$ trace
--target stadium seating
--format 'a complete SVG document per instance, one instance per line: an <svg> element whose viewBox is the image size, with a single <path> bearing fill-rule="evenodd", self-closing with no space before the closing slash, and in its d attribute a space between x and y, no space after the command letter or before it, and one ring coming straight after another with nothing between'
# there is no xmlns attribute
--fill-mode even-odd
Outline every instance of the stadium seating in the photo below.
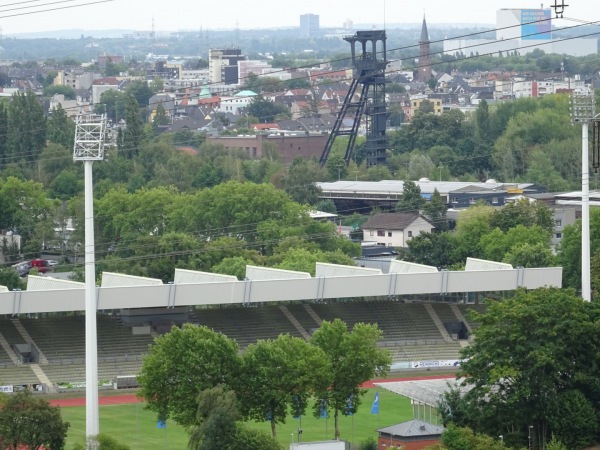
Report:
<svg viewBox="0 0 600 450"><path fill-rule="evenodd" d="M207 326L236 340L241 350L260 339L274 339L283 332L298 337L314 332L322 320L342 319L351 327L360 322L378 324L384 335L379 345L389 350L395 362L458 359L461 344L456 341L447 342L425 307L424 302L405 303L388 300L373 301L342 301L323 303L287 303L286 307L302 330L297 329L277 305L228 306L195 309L190 316L193 323ZM20 323L46 358L39 366L53 383L77 383L85 381L85 317L81 315L36 318L26 317L19 318ZM100 379L108 381L119 375L135 375L141 367L144 355L153 339L151 335L133 335L131 328L123 325L117 317L98 314L98 370ZM29 384L39 382L28 365L14 365L6 352L0 346L0 384ZM0 321L0 331L9 344L23 343L24 339L9 317L2 317ZM449 304L433 303L434 311L442 322L458 320ZM458 304L459 308L473 328L478 324L470 322L467 311L471 308L481 312L485 306Z"/></svg>

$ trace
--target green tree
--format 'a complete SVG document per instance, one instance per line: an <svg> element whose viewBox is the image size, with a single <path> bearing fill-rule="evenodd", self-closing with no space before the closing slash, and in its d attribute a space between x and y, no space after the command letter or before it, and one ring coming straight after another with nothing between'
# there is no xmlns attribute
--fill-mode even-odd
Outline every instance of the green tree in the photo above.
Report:
<svg viewBox="0 0 600 450"><path fill-rule="evenodd" d="M442 434L441 439L444 449L451 450L502 450L507 448L501 440L497 440L484 434L474 433L471 429L464 427L457 427L451 424L446 431Z"/></svg>
<svg viewBox="0 0 600 450"><path fill-rule="evenodd" d="M158 126L164 125L168 125L170 120L166 113L164 106L160 103L159 103L156 109L156 113L153 119L153 123Z"/></svg>
<svg viewBox="0 0 600 450"><path fill-rule="evenodd" d="M417 236L413 237L407 244L410 250L406 256L407 260L420 264L443 268L448 268L460 262L465 262L461 258L457 257L457 249L456 251L457 242L453 235L447 232L439 233L421 233Z"/></svg>
<svg viewBox="0 0 600 450"><path fill-rule="evenodd" d="M554 166L550 157L546 154L545 149L540 148L532 150L532 151L529 157L528 168L526 175L526 179L531 182L545 186L550 192L557 192L569 189L569 183L565 180L564 180L559 172Z"/></svg>
<svg viewBox="0 0 600 450"><path fill-rule="evenodd" d="M456 240L456 258L463 261L467 256L479 258L483 257L483 250L481 244L481 238L490 232L490 218L496 209L487 205L479 205L475 204L466 210L460 212L457 222L457 225L454 236Z"/></svg>
<svg viewBox="0 0 600 450"><path fill-rule="evenodd" d="M260 123L270 123L274 121L277 116L289 116L289 110L285 105L277 104L272 101L261 96L256 96L255 95L246 109L247 114L256 117Z"/></svg>
<svg viewBox="0 0 600 450"><path fill-rule="evenodd" d="M286 80L284 84L286 89L309 89L311 88L311 84L309 79L305 77L301 77L299 78L293 78L289 80Z"/></svg>
<svg viewBox="0 0 600 450"><path fill-rule="evenodd" d="M248 450L282 450L282 446L268 434L260 430L250 429L242 424L238 424L234 441L230 450L237 450L241 449Z"/></svg>
<svg viewBox="0 0 600 450"><path fill-rule="evenodd" d="M228 257L224 258L217 264L212 267L212 271L216 273L235 276L240 280L245 280L246 266L248 265L252 265L254 262L242 256L235 256L233 257Z"/></svg>
<svg viewBox="0 0 600 450"><path fill-rule="evenodd" d="M20 289L23 290L25 289L25 283L21 279L15 270L11 268L3 267L0 270L0 285L6 287L10 290ZM3 239L2 248L2 252L5 258L9 262L14 262L15 256L10 246L5 247ZM6 251L12 252L8 255L4 252ZM12 256L13 261L10 260L9 256Z"/></svg>
<svg viewBox="0 0 600 450"><path fill-rule="evenodd" d="M339 250L335 252L324 252L315 249L313 250L302 247L296 248L291 248L285 251L282 261L274 266L281 269L297 271L309 273L315 277L315 271L316 263L319 262L354 266L356 265L353 259Z"/></svg>
<svg viewBox="0 0 600 450"><path fill-rule="evenodd" d="M159 419L164 420L168 418L185 427L195 425L198 406L198 394L204 390L218 385L231 386L239 372L240 364L237 344L229 338L206 327L185 324L182 328L174 328L168 333L158 337L151 346L138 376L140 387L139 395L146 400L146 408L157 413Z"/></svg>
<svg viewBox="0 0 600 450"><path fill-rule="evenodd" d="M549 235L539 226L526 227L520 224L503 233L498 227L480 238L479 247L481 248L483 257L487 259L491 259L500 260L504 259L506 254L514 248L520 247L526 245L549 249ZM539 260L543 258L543 254L539 254ZM530 259L531 263L536 259Z"/></svg>
<svg viewBox="0 0 600 450"><path fill-rule="evenodd" d="M66 148L70 149L74 146L75 126L73 120L69 119L65 111L60 104L57 107L53 108L47 122L47 140L53 143L61 145Z"/></svg>
<svg viewBox="0 0 600 450"><path fill-rule="evenodd" d="M409 181L404 181L404 184L402 196L396 207L396 211L399 213L409 213L418 214L425 204L425 199L421 195L420 187L415 182Z"/></svg>
<svg viewBox="0 0 600 450"><path fill-rule="evenodd" d="M47 144L40 156L39 165L39 170L40 182L47 186L63 171L68 170L76 169L77 166L73 164L73 144L70 148L53 142Z"/></svg>
<svg viewBox="0 0 600 450"><path fill-rule="evenodd" d="M581 285L581 220L578 220L576 223L565 227L563 231L563 237L558 246L557 253L558 265L563 266L563 282L564 286L580 289ZM590 208L590 254L593 256L597 253L600 246L600 209L596 208ZM592 278L598 275L592 274Z"/></svg>
<svg viewBox="0 0 600 450"><path fill-rule="evenodd" d="M528 243L523 243L512 246L510 250L504 255L503 262L509 263L514 267L535 268L555 266L556 259L552 251L549 246L543 243L532 244Z"/></svg>
<svg viewBox="0 0 600 450"><path fill-rule="evenodd" d="M330 366L324 352L319 348L311 345L303 339L283 334L274 340L260 340L246 348L242 357L242 372L244 376L240 381L239 391L242 408L246 417L259 422L270 421L272 437L276 439L276 424L285 423L290 408L295 416L304 415L309 399L313 393L326 390L330 382Z"/></svg>
<svg viewBox="0 0 600 450"><path fill-rule="evenodd" d="M154 77L152 81L148 84L152 92L156 94L157 93L162 92L164 89L164 83L162 79L158 77Z"/></svg>
<svg viewBox="0 0 600 450"><path fill-rule="evenodd" d="M49 85L44 88L43 93L45 97L51 97L55 95L55 94L64 95L65 100L76 100L76 92L72 87L64 85Z"/></svg>
<svg viewBox="0 0 600 450"><path fill-rule="evenodd" d="M0 102L0 164L5 165L6 163L13 162L9 159L10 155L10 151L8 138L9 132L9 121L8 108L5 102Z"/></svg>
<svg viewBox="0 0 600 450"><path fill-rule="evenodd" d="M23 181L13 177L9 177L5 180L0 179L0 212L0 229L18 230L19 233L25 241L22 245L32 236L35 224L46 221L51 216L54 210L55 206L54 202L46 197L46 193L42 184L31 181Z"/></svg>
<svg viewBox="0 0 600 450"><path fill-rule="evenodd" d="M299 157L295 157L287 173L283 180L283 187L285 191L291 199L301 204L315 205L319 201L319 197L321 190L315 183L321 179L321 172L320 168L316 162Z"/></svg>
<svg viewBox="0 0 600 450"><path fill-rule="evenodd" d="M345 323L336 318L333 322L324 321L319 328L312 336L310 342L324 351L331 365L333 380L328 388L316 393L316 398L325 401L327 410L334 412L334 438L339 440L340 432L338 420L339 414L346 415L356 412L366 391L359 387L362 383L376 376L384 375L388 371L391 364L391 357L386 349L378 347L377 342L382 336L382 332L376 324L357 323L350 332ZM315 402L315 416L320 416L320 402Z"/></svg>
<svg viewBox="0 0 600 450"><path fill-rule="evenodd" d="M133 158L138 155L142 141L144 132L143 129L143 123L141 117L140 109L137 101L133 95L129 94L126 98L125 116L126 126L123 134L122 151L124 156L128 158Z"/></svg>
<svg viewBox="0 0 600 450"><path fill-rule="evenodd" d="M540 226L549 238L554 229L554 222L552 212L548 207L541 203L537 202L531 202L525 198L509 204L502 208L496 209L490 219L490 228L498 228L505 232L518 225L522 225L526 227L531 227L536 225Z"/></svg>
<svg viewBox="0 0 600 450"><path fill-rule="evenodd" d="M473 344L461 351L461 367L459 375L463 380L463 384L473 388L464 395L464 423L455 422L460 426L467 426L492 436L507 435L512 429L510 440L525 446L527 435L517 431L526 430L532 424L536 443L542 445L553 435L562 442L577 443L577 448L592 443L598 430L597 413L599 405L597 391L598 386L595 370L600 340L596 331L600 310L596 304L584 302L570 290L540 289L533 291L518 290L512 298L497 302L489 302L487 313L474 315L479 324Z"/></svg>
<svg viewBox="0 0 600 450"><path fill-rule="evenodd" d="M46 143L46 121L42 105L35 94L31 90L26 93L18 92L12 95L8 113L8 155L12 157L14 161L23 161L32 162L37 160Z"/></svg>
<svg viewBox="0 0 600 450"><path fill-rule="evenodd" d="M102 93L100 97L100 103L96 105L94 110L96 114L106 114L108 119L116 123L125 118L125 109L127 102L127 95L123 92L111 89Z"/></svg>
<svg viewBox="0 0 600 450"><path fill-rule="evenodd" d="M126 91L126 95L130 95L134 97L137 103L140 110L141 111L148 107L149 103L149 99L155 94L145 81L136 80L127 86Z"/></svg>
<svg viewBox="0 0 600 450"><path fill-rule="evenodd" d="M424 214L428 219L436 228L439 231L443 231L448 229L448 224L446 216L447 208L446 204L436 187L429 201L423 205Z"/></svg>
<svg viewBox="0 0 600 450"><path fill-rule="evenodd" d="M188 449L195 450L229 449L234 440L236 432L236 421L240 419L240 415L238 409L238 404L235 392L231 390L227 390L221 386L214 386L216 387L206 389L200 392L197 399L198 407L196 418L197 425L193 426L190 432L190 436Z"/></svg>
<svg viewBox="0 0 600 450"><path fill-rule="evenodd" d="M327 160L326 164L326 168L328 176L328 180L333 181L341 180L347 178L348 174L348 169L346 163L344 159L341 155L336 153L331 154Z"/></svg>
<svg viewBox="0 0 600 450"><path fill-rule="evenodd" d="M64 448L69 423L62 420L59 407L53 407L44 398L36 397L26 390L6 397L0 408L0 442L8 448L14 449L24 447L36 450L43 447L49 450L60 450Z"/></svg>

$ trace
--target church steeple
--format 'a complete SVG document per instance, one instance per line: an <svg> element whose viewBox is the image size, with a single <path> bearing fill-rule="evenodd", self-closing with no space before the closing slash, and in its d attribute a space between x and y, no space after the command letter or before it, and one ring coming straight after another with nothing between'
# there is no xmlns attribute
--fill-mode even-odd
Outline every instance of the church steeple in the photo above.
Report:
<svg viewBox="0 0 600 450"><path fill-rule="evenodd" d="M424 14L422 25L420 41L418 42L423 43L430 42L429 40L429 36L425 16Z"/></svg>
<svg viewBox="0 0 600 450"><path fill-rule="evenodd" d="M419 81L426 83L431 79L432 75L431 66L430 47L430 43L428 31L425 16L423 18L420 40L419 43L419 49L418 72L416 79Z"/></svg>

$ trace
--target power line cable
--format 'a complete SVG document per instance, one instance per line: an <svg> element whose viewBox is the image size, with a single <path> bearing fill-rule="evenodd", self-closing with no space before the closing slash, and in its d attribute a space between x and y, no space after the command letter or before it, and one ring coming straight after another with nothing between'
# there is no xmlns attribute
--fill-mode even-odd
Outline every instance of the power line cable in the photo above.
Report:
<svg viewBox="0 0 600 450"><path fill-rule="evenodd" d="M42 10L23 12L24 13L18 13L7 15L2 15L0 10L0 19L14 17L22 16L46 12L50 12L68 9L76 8L98 4L112 2L116 0L98 0L96 1L74 5L60 7L56 7Z"/></svg>
<svg viewBox="0 0 600 450"><path fill-rule="evenodd" d="M2 9L6 7L11 5L0 5L0 14L3 13L18 10L37 8L58 4L71 3L80 0L58 0L60 1L55 1L41 4L37 5L23 6L19 6L14 8ZM82 5L72 5L75 6L84 6ZM30 3L28 2L23 2L20 4L26 3ZM32 11L31 13L38 12L36 11ZM17 5L20 3L16 3L13 5Z"/></svg>

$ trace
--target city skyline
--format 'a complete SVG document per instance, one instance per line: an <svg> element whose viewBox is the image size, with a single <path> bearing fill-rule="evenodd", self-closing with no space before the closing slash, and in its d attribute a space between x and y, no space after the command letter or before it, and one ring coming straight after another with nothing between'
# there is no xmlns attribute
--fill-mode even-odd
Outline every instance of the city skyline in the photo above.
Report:
<svg viewBox="0 0 600 450"><path fill-rule="evenodd" d="M261 0L259 5L239 0L224 0L212 3L183 0L166 9L165 2L157 0L116 0L84 6L97 0L76 0L66 5L52 5L51 0L41 0L34 5L20 6L15 3L0 5L0 26L4 35L72 29L95 30L123 29L128 30L151 30L153 23L157 31L228 29L246 29L287 27L299 27L300 14L319 14L322 28L342 27L345 21L349 19L355 24L368 24L380 28L387 24L419 24L425 14L429 24L463 24L490 25L496 23L496 10L503 8L540 8L541 3L534 1L514 0L512 4L502 0L489 0L471 3L468 9L454 7L448 2L440 0L427 0L417 3L408 3L391 0L375 0L366 7L351 2L306 0L286 0L284 8L280 0ZM574 24L570 18L593 21L600 19L592 15L594 10L592 0L570 0L565 12L565 18L556 22L558 26ZM36 13L40 10L60 7L69 8ZM554 0L543 3L545 9L554 4Z"/></svg>

